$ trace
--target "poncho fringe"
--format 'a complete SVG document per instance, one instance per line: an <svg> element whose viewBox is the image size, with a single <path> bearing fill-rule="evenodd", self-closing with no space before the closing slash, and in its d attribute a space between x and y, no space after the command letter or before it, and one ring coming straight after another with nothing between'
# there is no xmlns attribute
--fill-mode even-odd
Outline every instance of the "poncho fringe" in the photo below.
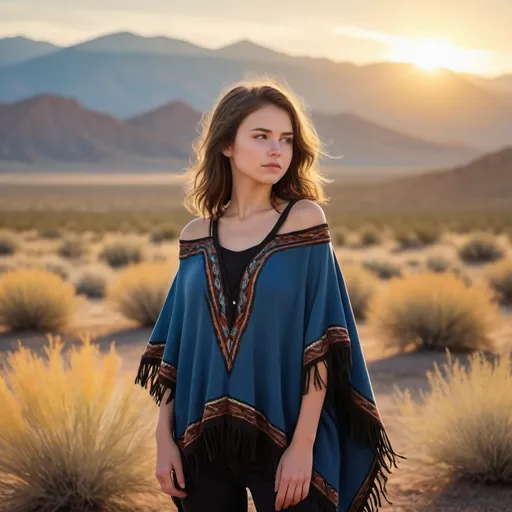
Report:
<svg viewBox="0 0 512 512"><path fill-rule="evenodd" d="M147 389L149 383L149 394L153 398L157 405L160 405L167 389L170 389L170 394L165 404L169 404L175 397L176 385L176 370L170 365L162 361L165 342L154 342L148 343L147 347L141 359L134 383L139 384L144 388Z"/></svg>
<svg viewBox="0 0 512 512"><path fill-rule="evenodd" d="M392 467L398 468L397 458L407 459L393 450L377 408L350 385L350 372L352 365L351 345L347 329L339 326L330 326L321 339L307 347L304 359L302 395L307 394L312 382L316 390L326 389L326 400L332 404L337 414L339 423L348 425L348 431L355 441L361 444L369 444L375 452L375 462L360 492L355 498L350 511L375 512L382 506L382 497L390 504L387 494L388 473L392 473ZM319 369L321 363L327 368L327 382L324 381ZM317 352L312 356L308 356L308 352Z"/></svg>

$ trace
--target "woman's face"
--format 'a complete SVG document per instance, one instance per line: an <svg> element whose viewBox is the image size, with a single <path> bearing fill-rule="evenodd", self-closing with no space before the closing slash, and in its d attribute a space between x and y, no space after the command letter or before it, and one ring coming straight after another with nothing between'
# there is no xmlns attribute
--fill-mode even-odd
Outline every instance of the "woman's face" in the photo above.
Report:
<svg viewBox="0 0 512 512"><path fill-rule="evenodd" d="M267 105L247 116L240 125L236 134L234 143L224 150L223 154L231 159L232 173L241 173L260 183L271 184L278 182L288 169L293 155L293 133L291 120L287 112L273 105ZM278 168L267 164L278 164Z"/></svg>

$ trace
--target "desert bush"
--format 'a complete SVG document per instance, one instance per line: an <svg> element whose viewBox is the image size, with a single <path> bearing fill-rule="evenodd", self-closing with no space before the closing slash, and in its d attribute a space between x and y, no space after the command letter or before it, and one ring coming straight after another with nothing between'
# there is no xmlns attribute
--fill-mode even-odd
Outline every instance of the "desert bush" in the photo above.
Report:
<svg viewBox="0 0 512 512"><path fill-rule="evenodd" d="M156 230L155 230L150 233L150 241L153 243L159 243L165 240L171 240L179 237L181 231L177 229L175 224L168 223L158 227Z"/></svg>
<svg viewBox="0 0 512 512"><path fill-rule="evenodd" d="M47 270L52 273L56 274L64 280L68 279L72 271L72 268L69 263L60 259L56 258L41 258L38 263L38 268L43 268Z"/></svg>
<svg viewBox="0 0 512 512"><path fill-rule="evenodd" d="M433 272L440 273L446 272L452 268L452 264L451 261L441 256L432 256L427 259L426 263L428 270Z"/></svg>
<svg viewBox="0 0 512 512"><path fill-rule="evenodd" d="M384 260L365 260L363 263L363 267L371 272L375 274L381 279L389 279L401 276L401 270L400 266L390 261Z"/></svg>
<svg viewBox="0 0 512 512"><path fill-rule="evenodd" d="M494 235L484 232L480 232L472 235L459 249L458 253L461 260L467 263L486 263L495 261L502 258L504 255L504 250L497 241Z"/></svg>
<svg viewBox="0 0 512 512"><path fill-rule="evenodd" d="M420 246L421 244L416 234L412 230L404 229L400 229L395 231L394 235L395 239L398 243L399 249L404 250L416 248Z"/></svg>
<svg viewBox="0 0 512 512"><path fill-rule="evenodd" d="M378 280L371 272L359 266L349 265L343 269L343 273L347 286L353 311L356 319L361 320L365 319L369 302L373 296L378 286Z"/></svg>
<svg viewBox="0 0 512 512"><path fill-rule="evenodd" d="M91 298L104 298L106 285L112 274L104 266L96 265L90 265L79 270L74 280L74 282L77 294L81 294Z"/></svg>
<svg viewBox="0 0 512 512"><path fill-rule="evenodd" d="M10 255L14 253L19 250L20 246L19 237L14 233L8 230L2 229L0 232L0 255Z"/></svg>
<svg viewBox="0 0 512 512"><path fill-rule="evenodd" d="M363 227L360 231L359 235L360 239L360 244L365 247L373 245L381 244L382 238L380 233L373 225L369 225Z"/></svg>
<svg viewBox="0 0 512 512"><path fill-rule="evenodd" d="M506 259L501 261L494 263L487 268L485 272L485 276L492 287L497 293L502 304L507 305L512 305L512 259Z"/></svg>
<svg viewBox="0 0 512 512"><path fill-rule="evenodd" d="M348 238L348 233L346 229L342 228L337 228L332 231L333 237L334 245L338 247L344 246L347 244Z"/></svg>
<svg viewBox="0 0 512 512"><path fill-rule="evenodd" d="M48 239L56 239L61 237L62 235L62 230L57 228L49 228L45 229L41 229L39 232L40 237Z"/></svg>
<svg viewBox="0 0 512 512"><path fill-rule="evenodd" d="M121 359L112 343L109 352L102 355L99 348L84 336L81 345L71 347L64 357L60 338L49 336L49 345L44 347L45 355L40 356L21 346L8 356L6 370L0 378L0 476L0 498L2 510L31 511L129 511L138 510L136 498L147 493L148 497L159 491L154 484L154 422L151 418L152 401L133 384L133 377L121 372Z"/></svg>
<svg viewBox="0 0 512 512"><path fill-rule="evenodd" d="M57 251L60 256L67 258L76 259L81 257L87 252L87 248L85 242L81 237L77 236L68 236L60 245Z"/></svg>
<svg viewBox="0 0 512 512"><path fill-rule="evenodd" d="M402 391L395 387L394 402L398 409L400 422L407 440L414 448L414 457L426 457L444 469L446 465L455 478L466 478L483 483L512 483L512 437L509 430L512 420L512 368L510 354L505 353L491 361L478 351L470 355L467 367L457 360L453 361L449 350L446 350L448 358L441 371L438 365L434 362L434 370L426 372L430 389L421 392L419 401L413 400L409 390Z"/></svg>
<svg viewBox="0 0 512 512"><path fill-rule="evenodd" d="M65 327L75 310L75 291L72 285L63 281L60 277L44 269L30 268L21 268L8 271L0 277L0 323L13 330L32 329L47 331L56 330Z"/></svg>
<svg viewBox="0 0 512 512"><path fill-rule="evenodd" d="M72 270L72 268L68 262L56 256L49 255L44 257L16 257L4 262L4 266L5 270L9 269L32 268L44 269L61 277L63 280L67 280Z"/></svg>
<svg viewBox="0 0 512 512"><path fill-rule="evenodd" d="M441 229L438 226L431 224L427 225L421 225L415 228L415 235L417 239L422 246L426 246L431 245L436 243L440 240L442 233Z"/></svg>
<svg viewBox="0 0 512 512"><path fill-rule="evenodd" d="M135 263L140 263L143 258L143 252L141 243L136 239L129 237L123 237L112 241L105 243L99 254L99 259L104 261L113 268L117 268L129 265Z"/></svg>
<svg viewBox="0 0 512 512"><path fill-rule="evenodd" d="M125 317L137 321L141 326L152 326L156 321L169 287L169 281L172 276L169 264L145 262L138 265L133 265L122 271L107 285L106 296Z"/></svg>
<svg viewBox="0 0 512 512"><path fill-rule="evenodd" d="M16 258L6 258L4 259L0 259L0 274L2 274L10 270L17 268Z"/></svg>
<svg viewBox="0 0 512 512"><path fill-rule="evenodd" d="M462 280L451 274L438 274L427 272L391 281L385 290L374 297L369 306L368 319L382 338L383 343L389 347L399 347L403 349L412 346L417 349L443 349L447 346L450 350L463 351L488 348L493 346L491 335L497 319L497 308L493 301L492 291L485 285L467 287Z"/></svg>

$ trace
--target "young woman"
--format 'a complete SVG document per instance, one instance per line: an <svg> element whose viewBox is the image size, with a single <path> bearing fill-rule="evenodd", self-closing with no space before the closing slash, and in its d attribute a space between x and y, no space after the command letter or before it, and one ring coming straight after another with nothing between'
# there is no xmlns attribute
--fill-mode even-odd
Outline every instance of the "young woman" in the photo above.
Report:
<svg viewBox="0 0 512 512"><path fill-rule="evenodd" d="M197 161L190 169L191 186L185 206L198 217L185 226L180 237L179 266L145 350L135 382L147 386L160 408L156 435L157 443L156 475L163 490L183 512L247 511L247 487L259 512L288 509L296 512L375 511L386 497L387 474L401 456L393 452L376 404L345 284L330 239L329 226L320 203L326 202L322 186L326 181L317 171L321 143L300 101L291 91L271 80L236 82L218 99L195 146Z"/></svg>

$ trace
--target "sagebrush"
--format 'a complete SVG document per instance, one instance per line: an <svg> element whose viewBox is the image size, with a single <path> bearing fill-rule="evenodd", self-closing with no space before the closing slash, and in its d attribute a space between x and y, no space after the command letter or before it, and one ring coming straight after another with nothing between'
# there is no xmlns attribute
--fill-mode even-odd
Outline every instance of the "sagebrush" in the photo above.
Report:
<svg viewBox="0 0 512 512"><path fill-rule="evenodd" d="M101 354L97 345L93 344L88 336L83 336L81 345L69 348L64 357L63 344L59 337L49 336L49 345L44 347L44 356L37 355L20 344L17 351L9 354L4 375L0 377L0 481L0 501L3 509L15 512L80 512L149 510L149 507L135 508L139 497L147 494L146 503L161 494L154 475L155 448L153 441L156 415L153 402L134 385L131 373L121 374L121 361L113 342L108 353Z"/></svg>
<svg viewBox="0 0 512 512"><path fill-rule="evenodd" d="M456 478L461 477L484 483L512 483L512 367L510 354L505 353L492 358L487 357L478 351L471 354L467 366L458 359L454 359L447 348L447 361L441 369L434 362L434 370L427 372L429 389L420 393L419 400L415 400L408 389L402 391L395 386L394 401L399 411L398 419L411 447L410 454L415 457L424 458L448 468Z"/></svg>

